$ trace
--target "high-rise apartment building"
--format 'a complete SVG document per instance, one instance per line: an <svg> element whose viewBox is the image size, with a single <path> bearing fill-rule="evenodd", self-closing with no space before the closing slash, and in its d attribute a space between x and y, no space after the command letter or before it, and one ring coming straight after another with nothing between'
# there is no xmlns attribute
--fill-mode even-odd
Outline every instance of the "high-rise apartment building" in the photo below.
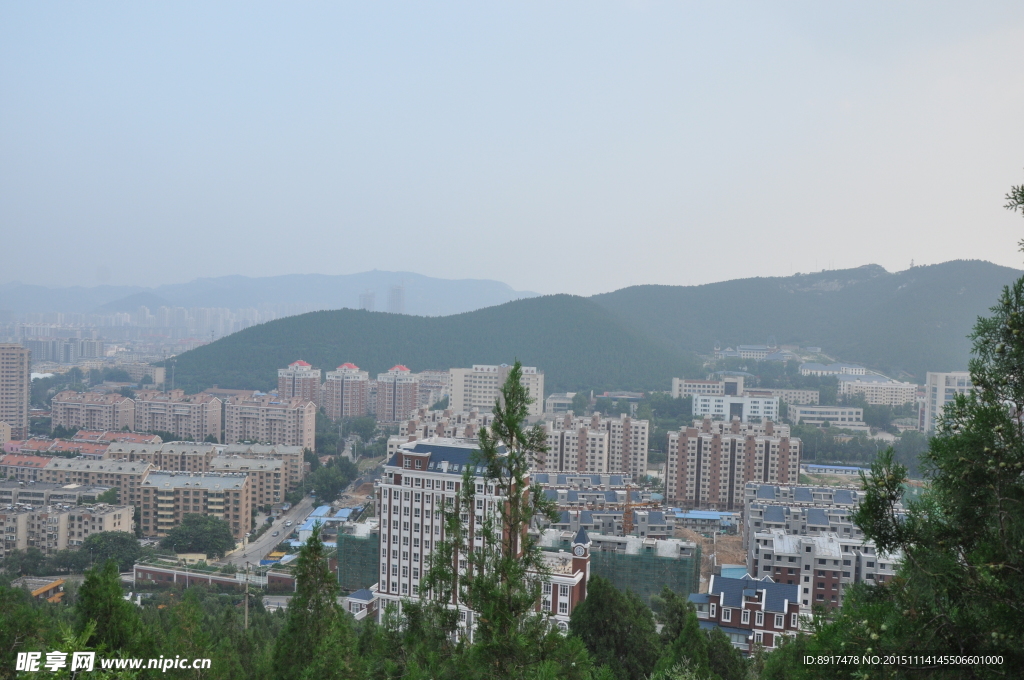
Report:
<svg viewBox="0 0 1024 680"><path fill-rule="evenodd" d="M753 481L777 484L794 484L798 481L801 440L789 437L789 427L768 421L755 424L742 423L737 417L728 422L704 419L683 430L669 432L666 484L666 501L687 507L732 510L743 505L745 484Z"/></svg>
<svg viewBox="0 0 1024 680"><path fill-rule="evenodd" d="M419 407L419 380L405 365L396 365L387 372L378 374L376 383L377 387L376 398L376 418L378 422L399 422L407 420Z"/></svg>
<svg viewBox="0 0 1024 680"><path fill-rule="evenodd" d="M10 438L15 439L25 439L29 434L29 411L31 383L31 352L20 344L0 343L0 422L6 423L11 427Z"/></svg>
<svg viewBox="0 0 1024 680"><path fill-rule="evenodd" d="M150 390L141 390L136 392L135 400L135 418L134 429L139 432L163 431L172 433L176 440L202 442L208 437L212 437L219 442L221 434L222 408L221 400L209 394L185 395L183 390L178 389L165 392Z"/></svg>
<svg viewBox="0 0 1024 680"><path fill-rule="evenodd" d="M597 414L587 417L577 417L570 412L563 416L546 419L542 424L547 434L548 452L535 460L536 470L546 472L620 473L639 479L647 474L647 466L649 439L649 421L630 418L624 414L617 418L602 417ZM606 437L601 437L598 433L604 433Z"/></svg>
<svg viewBox="0 0 1024 680"><path fill-rule="evenodd" d="M300 398L318 403L321 397L320 392L321 373L320 369L315 369L308 363L300 359L292 363L286 368L278 370L278 396L282 399Z"/></svg>
<svg viewBox="0 0 1024 680"><path fill-rule="evenodd" d="M500 391L512 367L506 364L496 365L475 365L471 368L452 368L449 373L450 377L449 388L450 408L455 411L467 411L475 409L483 411L491 411L499 397ZM539 416L543 412L544 398L544 373L535 367L523 366L521 381L533 400L529 407L528 413L532 416Z"/></svg>
<svg viewBox="0 0 1024 680"><path fill-rule="evenodd" d="M363 417L368 414L369 408L370 383L368 372L362 371L353 363L343 363L334 371L326 372L326 380L322 387L322 401L318 402L323 408L328 417L337 420L343 418Z"/></svg>
<svg viewBox="0 0 1024 680"><path fill-rule="evenodd" d="M388 297L388 312L394 314L404 314L405 310L405 304L404 285L390 285Z"/></svg>
<svg viewBox="0 0 1024 680"><path fill-rule="evenodd" d="M251 442L265 444L276 444L315 449L315 428L316 404L312 401L300 398L279 399L269 395L256 395L249 397L233 397L228 400L224 408L225 430L225 443Z"/></svg>
<svg viewBox="0 0 1024 680"><path fill-rule="evenodd" d="M461 490L464 469L473 467L474 444L455 440L431 438L402 445L387 464L376 489L376 513L380 520L380 552L378 594L381 601L377 611L383 612L389 603L400 608L402 600L418 597L421 581L429 564L430 555L445 537L442 509L454 503ZM549 573L542 585L537 611L549 612L553 621L561 630L567 630L572 609L586 598L586 583L589 576L590 540L582 529L572 544L573 552L544 553L549 563ZM469 545L483 547L477 534L484 521L498 518L504 498L492 480L473 475L473 507L466 512ZM472 641L476 613L459 601L450 605L459 610L461 631ZM462 575L468 567L465 556L456 552L452 560Z"/></svg>
<svg viewBox="0 0 1024 680"><path fill-rule="evenodd" d="M958 372L926 372L925 399L923 413L923 431L927 433L934 431L941 417L946 404L952 402L957 394L966 394L974 390L969 371L962 371Z"/></svg>
<svg viewBox="0 0 1024 680"><path fill-rule="evenodd" d="M55 395L51 400L52 420L53 427L62 426L69 429L106 430L120 430L124 428L132 429L135 425L135 405L133 400L118 393L78 392L66 390Z"/></svg>

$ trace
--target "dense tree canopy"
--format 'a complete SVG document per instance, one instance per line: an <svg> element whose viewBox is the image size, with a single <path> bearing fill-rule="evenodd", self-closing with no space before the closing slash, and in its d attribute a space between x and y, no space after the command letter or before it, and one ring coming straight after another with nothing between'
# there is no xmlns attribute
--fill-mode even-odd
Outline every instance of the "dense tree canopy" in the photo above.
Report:
<svg viewBox="0 0 1024 680"><path fill-rule="evenodd" d="M185 514L180 525L169 531L167 536L162 539L161 543L162 547L173 550L178 553L201 553L218 557L233 549L236 543L227 522L212 516L189 513ZM249 522L249 517L244 519Z"/></svg>

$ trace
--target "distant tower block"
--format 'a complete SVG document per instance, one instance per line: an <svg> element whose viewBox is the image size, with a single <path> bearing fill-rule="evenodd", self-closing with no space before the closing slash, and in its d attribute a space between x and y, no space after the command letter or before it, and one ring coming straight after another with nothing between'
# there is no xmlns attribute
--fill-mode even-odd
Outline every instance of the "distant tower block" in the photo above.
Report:
<svg viewBox="0 0 1024 680"><path fill-rule="evenodd" d="M395 314L405 314L404 299L404 285L394 285L390 287L388 299L388 312Z"/></svg>
<svg viewBox="0 0 1024 680"><path fill-rule="evenodd" d="M359 295L359 305L360 309L368 311L375 311L375 291L371 290L367 290Z"/></svg>

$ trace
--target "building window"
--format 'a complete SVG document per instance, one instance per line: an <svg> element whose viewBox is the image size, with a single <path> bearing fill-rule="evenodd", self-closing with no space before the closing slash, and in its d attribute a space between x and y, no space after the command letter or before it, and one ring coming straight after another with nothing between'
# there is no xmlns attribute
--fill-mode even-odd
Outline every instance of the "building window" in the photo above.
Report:
<svg viewBox="0 0 1024 680"><path fill-rule="evenodd" d="M775 615L775 619L774 623L775 627L779 629L783 628L784 622L784 617L780 614Z"/></svg>
<svg viewBox="0 0 1024 680"><path fill-rule="evenodd" d="M755 632L754 636L754 640L756 644L761 644L763 640L763 637L761 632Z"/></svg>
<svg viewBox="0 0 1024 680"><path fill-rule="evenodd" d="M791 615L791 628L797 629L798 625L798 614L794 613L792 614Z"/></svg>
<svg viewBox="0 0 1024 680"><path fill-rule="evenodd" d="M717 606L715 603L711 603L709 607L709 614L711 618L712 618L716 617L717 611Z"/></svg>
<svg viewBox="0 0 1024 680"><path fill-rule="evenodd" d="M764 626L764 615L762 611L757 611L755 617L755 625L760 626Z"/></svg>
<svg viewBox="0 0 1024 680"><path fill-rule="evenodd" d="M722 622L731 622L731 608L722 608Z"/></svg>
<svg viewBox="0 0 1024 680"><path fill-rule="evenodd" d="M750 611L748 610L743 610L741 616L741 622L744 624L749 624L750 616Z"/></svg>

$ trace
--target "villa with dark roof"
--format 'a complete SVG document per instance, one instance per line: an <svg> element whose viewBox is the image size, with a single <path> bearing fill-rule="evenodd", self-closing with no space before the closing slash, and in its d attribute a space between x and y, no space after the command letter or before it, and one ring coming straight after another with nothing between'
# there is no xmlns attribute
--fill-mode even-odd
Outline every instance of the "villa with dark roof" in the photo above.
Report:
<svg viewBox="0 0 1024 680"><path fill-rule="evenodd" d="M760 580L746 576L742 578L728 578L716 575L711 577L707 593L691 594L688 599L696 606L698 620L702 629L719 628L729 637L733 645L744 653L750 653L758 644L770 650L780 645L783 636L795 636L810 618L801 614L799 600L799 588L794 585L776 583L770 578L766 577Z"/></svg>

